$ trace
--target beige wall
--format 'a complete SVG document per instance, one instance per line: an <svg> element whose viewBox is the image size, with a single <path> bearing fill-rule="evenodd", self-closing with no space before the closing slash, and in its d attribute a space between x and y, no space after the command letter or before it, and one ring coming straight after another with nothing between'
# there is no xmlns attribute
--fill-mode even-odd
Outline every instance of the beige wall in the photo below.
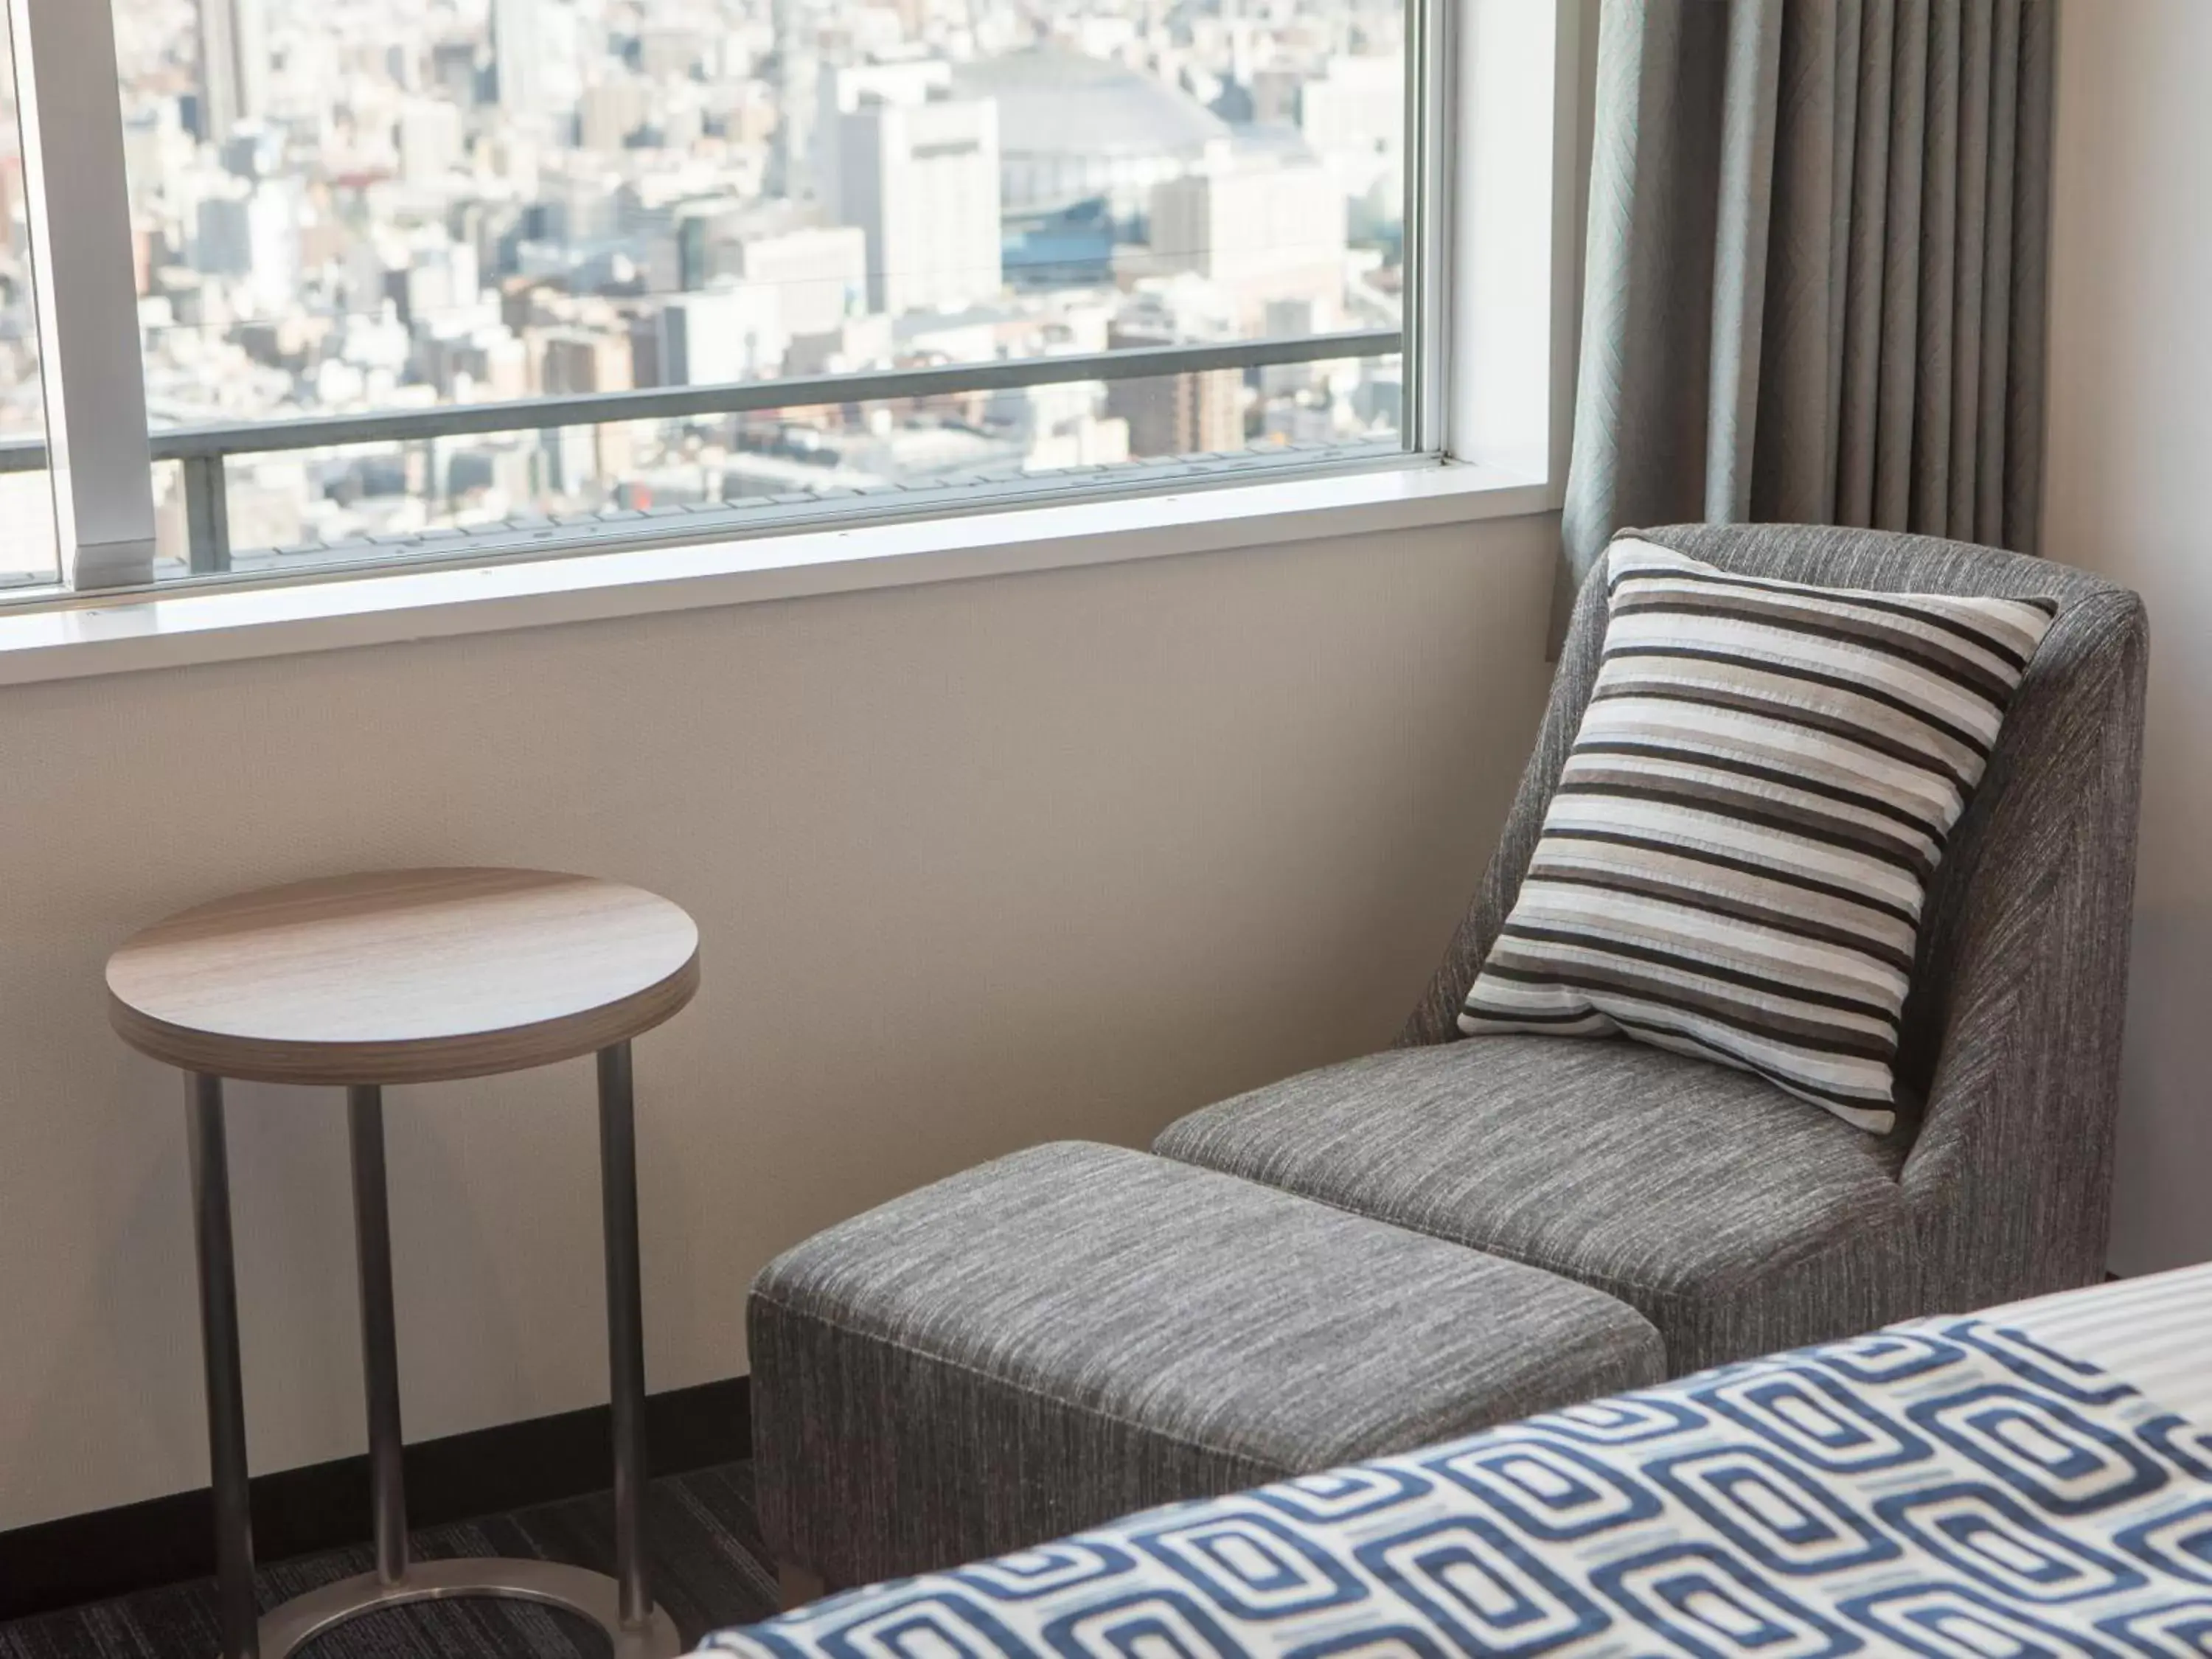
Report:
<svg viewBox="0 0 2212 1659"><path fill-rule="evenodd" d="M2046 548L2053 556L2104 572L2141 590L2150 606L2153 641L2145 795L2113 1265L2128 1273L2212 1257L2212 104L2204 80L2212 61L2212 6L2204 0L2071 0L2063 16L2059 60Z"/></svg>
<svg viewBox="0 0 2212 1659"><path fill-rule="evenodd" d="M649 1377L661 1389L741 1372L743 1288L766 1256L822 1224L945 1172L1023 1144L1075 1134L1139 1143L1174 1115L1232 1091L1388 1041L1432 964L1486 854L1540 708L1553 521L1533 520L0 690L0 1528L184 1489L205 1480L179 1084L106 1030L98 974L112 944L167 910L241 887L352 866L495 860L587 870L648 884L690 907L703 927L707 985L696 1006L638 1048ZM390 1116L406 1413L417 1437L531 1417L605 1397L589 1066L394 1095ZM238 1087L232 1130L254 1465L266 1470L350 1453L362 1437L342 1113L327 1096Z"/></svg>

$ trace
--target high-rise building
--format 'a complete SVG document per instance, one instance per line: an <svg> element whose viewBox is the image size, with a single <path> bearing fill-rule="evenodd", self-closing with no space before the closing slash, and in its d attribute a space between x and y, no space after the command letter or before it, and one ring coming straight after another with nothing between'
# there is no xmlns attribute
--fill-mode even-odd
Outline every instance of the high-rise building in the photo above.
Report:
<svg viewBox="0 0 2212 1659"><path fill-rule="evenodd" d="M839 216L866 233L869 303L878 311L957 310L996 298L1003 287L997 107L992 100L931 98L926 101L894 102L872 93L839 119Z"/></svg>
<svg viewBox="0 0 2212 1659"><path fill-rule="evenodd" d="M1343 295L1346 240L1346 207L1340 186L1326 167L1310 161L1274 164L1263 160L1231 161L1213 170L1161 184L1152 192L1150 230L1152 264L1161 272L1189 271L1218 284L1248 322L1255 322L1270 301L1304 298L1334 306Z"/></svg>
<svg viewBox="0 0 2212 1659"><path fill-rule="evenodd" d="M601 477L596 438L597 428L573 426L545 428L539 435L545 484L555 492L571 496L580 495Z"/></svg>
<svg viewBox="0 0 2212 1659"><path fill-rule="evenodd" d="M455 326L462 314L483 302L477 253L473 243L452 240L438 230L425 231L408 251L408 264L386 273L386 295L393 301L398 319L417 334L436 328Z"/></svg>
<svg viewBox="0 0 2212 1659"><path fill-rule="evenodd" d="M736 215L715 204L688 204L672 214L672 229L676 248L678 288L687 292L703 288L715 276L732 274L733 234L730 228Z"/></svg>
<svg viewBox="0 0 2212 1659"><path fill-rule="evenodd" d="M1234 368L1110 381L1108 386L1107 414L1127 422L1127 453L1138 458L1154 458L1237 450L1246 447L1243 416L1243 374ZM1176 343L1165 333L1118 325L1109 331L1109 349L1120 349L1163 346Z"/></svg>
<svg viewBox="0 0 2212 1659"><path fill-rule="evenodd" d="M1402 150L1406 131L1406 73L1401 57L1391 55L1342 55L1331 59L1322 75L1305 81L1297 94L1297 122L1307 142L1322 155L1369 155L1394 159Z"/></svg>
<svg viewBox="0 0 2212 1659"><path fill-rule="evenodd" d="M540 385L547 395L588 394L631 390L634 383L634 368L629 338L622 335L580 327L547 330L541 339Z"/></svg>
<svg viewBox="0 0 2212 1659"><path fill-rule="evenodd" d="M437 40L429 46L428 68L423 90L438 92L459 105L471 106L481 101L483 88L478 64L479 45L467 37Z"/></svg>
<svg viewBox="0 0 2212 1659"><path fill-rule="evenodd" d="M869 98L897 104L921 103L934 96L947 96L953 82L953 65L939 59L912 58L884 63L871 63L823 68L811 94L817 105L810 145L812 194L829 219L853 223L840 197L844 168L839 150L842 120Z"/></svg>
<svg viewBox="0 0 2212 1659"><path fill-rule="evenodd" d="M268 61L265 0L198 0L199 137L220 143L241 120L264 115L267 106Z"/></svg>
<svg viewBox="0 0 2212 1659"><path fill-rule="evenodd" d="M460 109L452 102L437 98L414 98L403 104L396 124L401 179L409 185L422 186L441 182L460 161L464 153L464 125Z"/></svg>
<svg viewBox="0 0 2212 1659"><path fill-rule="evenodd" d="M1245 444L1242 404L1242 378L1235 370L1212 370L1144 380L1118 380L1109 385L1108 415L1127 422L1127 453L1144 459L1243 450Z"/></svg>
<svg viewBox="0 0 2212 1659"><path fill-rule="evenodd" d="M631 315L628 325L634 386L646 389L671 383L663 371L662 319L659 313L646 311Z"/></svg>
<svg viewBox="0 0 2212 1659"><path fill-rule="evenodd" d="M725 287L671 296L659 314L659 368L661 383L672 386L715 385L757 378L775 373L781 366L785 344L775 289L752 287Z"/></svg>
<svg viewBox="0 0 2212 1659"><path fill-rule="evenodd" d="M806 224L781 203L763 210L731 209L709 201L684 204L675 214L673 228L680 289L690 291L736 282L773 288L777 291L781 326L788 337L828 335L867 309L866 240L858 226Z"/></svg>
<svg viewBox="0 0 2212 1659"><path fill-rule="evenodd" d="M838 330L848 317L866 310L867 293L866 241L863 231L853 226L799 228L739 236L733 244L729 273L748 283L772 288L778 295L782 327L790 335L821 335Z"/></svg>
<svg viewBox="0 0 2212 1659"><path fill-rule="evenodd" d="M491 0L490 23L495 94L500 107L513 115L534 117L544 112L546 102L543 73L541 0Z"/></svg>
<svg viewBox="0 0 2212 1659"><path fill-rule="evenodd" d="M1402 221L1406 124L1405 73L1398 54L1344 56L1332 58L1324 74L1304 83L1300 94L1298 125L1315 153L1334 169L1340 190L1359 205L1365 234Z"/></svg>
<svg viewBox="0 0 2212 1659"><path fill-rule="evenodd" d="M237 283L240 293L265 314L279 314L292 301L300 269L300 241L296 191L283 180L249 186L234 180L224 190L211 191L198 201L193 251L195 269L203 275L228 277Z"/></svg>
<svg viewBox="0 0 2212 1659"><path fill-rule="evenodd" d="M585 88L577 107L578 146L601 154L620 151L630 136L648 121L653 113L650 86L639 77L613 74Z"/></svg>
<svg viewBox="0 0 2212 1659"><path fill-rule="evenodd" d="M772 15L778 100L778 123L772 144L766 183L769 195L796 199L817 194L817 173L811 153L817 121L817 83L819 75L819 23L816 0L773 0Z"/></svg>

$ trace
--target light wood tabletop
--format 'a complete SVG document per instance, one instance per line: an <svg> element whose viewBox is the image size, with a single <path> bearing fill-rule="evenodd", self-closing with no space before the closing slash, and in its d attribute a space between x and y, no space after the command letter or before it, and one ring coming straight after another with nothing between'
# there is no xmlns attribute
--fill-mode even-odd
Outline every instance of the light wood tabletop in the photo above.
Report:
<svg viewBox="0 0 2212 1659"><path fill-rule="evenodd" d="M426 1082L515 1071L579 1056L628 1039L666 1020L692 999L699 981L697 927L679 906L637 888L578 875L516 869L461 868L382 872L309 881L228 898L186 910L137 934L112 956L106 971L112 1025L132 1047L186 1070L229 1079L332 1085Z"/></svg>

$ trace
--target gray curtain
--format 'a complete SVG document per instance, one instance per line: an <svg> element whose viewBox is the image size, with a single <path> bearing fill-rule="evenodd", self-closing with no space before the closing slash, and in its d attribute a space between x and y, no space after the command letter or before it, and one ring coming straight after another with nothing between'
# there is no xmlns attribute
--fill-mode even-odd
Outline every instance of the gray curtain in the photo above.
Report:
<svg viewBox="0 0 2212 1659"><path fill-rule="evenodd" d="M1601 16L1578 403L1564 526L1570 575L1579 580L1617 527L1686 520L1814 522L1910 530L2034 551L2040 486L2054 0L1605 0Z"/></svg>

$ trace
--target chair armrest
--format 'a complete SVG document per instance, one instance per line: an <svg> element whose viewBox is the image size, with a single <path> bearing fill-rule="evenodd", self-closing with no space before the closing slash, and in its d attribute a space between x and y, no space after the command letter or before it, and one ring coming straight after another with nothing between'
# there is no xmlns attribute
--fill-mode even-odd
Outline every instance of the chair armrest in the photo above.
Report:
<svg viewBox="0 0 2212 1659"><path fill-rule="evenodd" d="M2141 599L2116 588L2069 605L2031 664L1973 805L1957 831L1925 916L1899 1066L1900 1079L1924 1083L1926 1106L1901 1177L1920 1219L1931 1305L1977 1306L2100 1277L2109 1222L2139 804L2148 629Z"/></svg>

